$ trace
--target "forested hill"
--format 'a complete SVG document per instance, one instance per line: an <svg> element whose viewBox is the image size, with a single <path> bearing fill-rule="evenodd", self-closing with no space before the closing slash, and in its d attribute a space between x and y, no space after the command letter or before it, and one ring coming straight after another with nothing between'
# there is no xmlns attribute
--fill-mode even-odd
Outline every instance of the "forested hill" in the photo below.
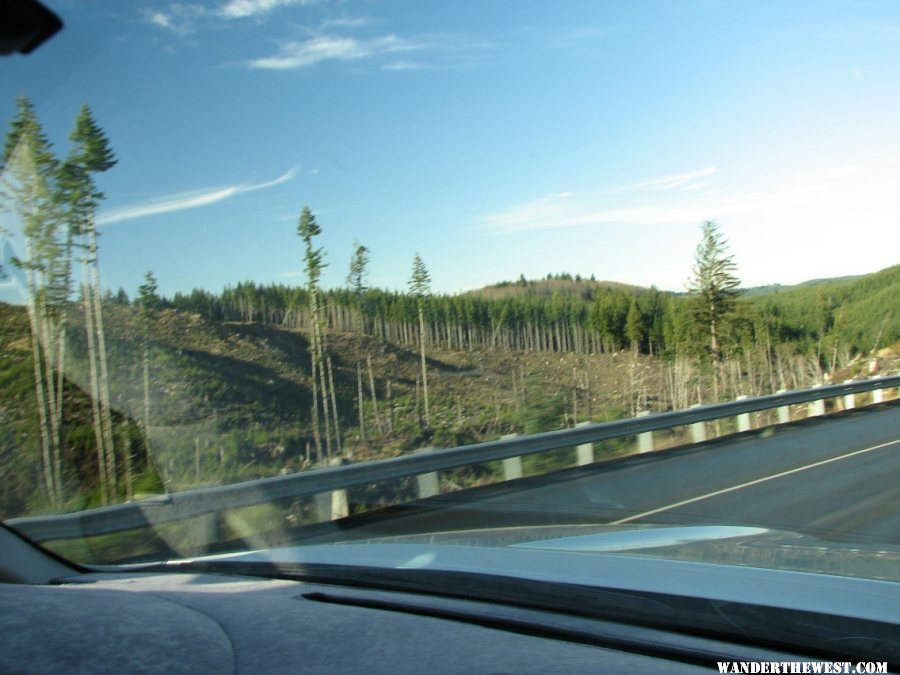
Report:
<svg viewBox="0 0 900 675"><path fill-rule="evenodd" d="M742 289L742 294L746 297L758 296L763 295L791 290L802 287L841 284L860 279L862 275L852 275L840 277L814 279L791 285L773 284Z"/></svg>
<svg viewBox="0 0 900 675"><path fill-rule="evenodd" d="M598 353L630 349L641 353L671 355L697 355L705 349L706 338L693 319L692 298L680 294L560 275L548 280L511 282L460 295L430 295L424 303L428 344L450 349L493 349ZM847 281L822 281L740 298L736 310L723 328L723 346L734 355L756 345L790 345L801 353L816 353L826 371L840 366L843 359L900 341L900 265ZM200 315L209 320L261 322L293 329L305 329L309 326L307 290L283 285L263 286L247 282L215 294L200 289L165 300L170 307ZM417 301L408 294L372 289L357 294L347 289L325 290L327 328L341 333L363 331L399 345L413 345L417 338Z"/></svg>
<svg viewBox="0 0 900 675"><path fill-rule="evenodd" d="M588 279L566 273L558 274L549 274L544 278L536 280L526 280L523 274L516 282L504 281L467 292L466 294L492 300L497 300L510 297L527 296L550 297L554 296L575 297L590 301L598 290L619 291L637 293L648 290L643 287L610 281L599 281L592 277Z"/></svg>

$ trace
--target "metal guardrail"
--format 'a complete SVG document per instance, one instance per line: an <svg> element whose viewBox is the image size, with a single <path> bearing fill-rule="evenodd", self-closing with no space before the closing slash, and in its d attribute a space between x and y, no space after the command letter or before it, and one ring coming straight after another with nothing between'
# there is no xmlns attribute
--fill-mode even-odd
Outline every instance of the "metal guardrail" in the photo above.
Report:
<svg viewBox="0 0 900 675"><path fill-rule="evenodd" d="M407 455L400 457L320 469L282 476L258 479L228 485L194 489L143 500L60 515L15 518L5 522L36 541L60 540L108 534L187 519L193 517L280 499L319 494L350 487L538 453L755 412L871 391L900 387L900 375L885 377L774 394L756 398L699 406L684 410L658 413L612 422L587 424L574 428Z"/></svg>

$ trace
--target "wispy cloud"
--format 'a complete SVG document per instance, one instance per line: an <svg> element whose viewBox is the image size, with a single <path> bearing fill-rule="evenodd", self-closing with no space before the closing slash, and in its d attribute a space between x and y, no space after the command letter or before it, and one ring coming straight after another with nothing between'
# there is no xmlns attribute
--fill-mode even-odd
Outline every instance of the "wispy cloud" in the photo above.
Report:
<svg viewBox="0 0 900 675"><path fill-rule="evenodd" d="M369 39L358 39L346 36L319 36L303 41L294 41L283 44L277 54L251 61L249 67L261 69L285 70L306 68L328 60L351 61L422 49L423 45L391 34Z"/></svg>
<svg viewBox="0 0 900 675"><path fill-rule="evenodd" d="M353 29L360 28L370 23L369 19L365 17L340 17L342 18L328 19L321 23L318 30L322 32L329 30L334 30Z"/></svg>
<svg viewBox="0 0 900 675"><path fill-rule="evenodd" d="M286 182L294 178L297 174L296 166L274 180L256 184L242 184L191 192L173 194L113 210L100 216L97 220L98 225L105 225L155 215L208 206L240 194L267 189Z"/></svg>
<svg viewBox="0 0 900 675"><path fill-rule="evenodd" d="M710 180L697 180L717 173L713 167L638 182L625 186L592 192L551 194L483 217L479 222L481 229L495 233L510 233L609 224L643 226L696 223L708 219L720 219L750 227L788 228L797 225L823 228L842 227L855 222L891 223L895 221L894 195L900 192L900 159L889 158L884 160L872 160L864 165L845 165L814 169L755 188L733 191L717 188Z"/></svg>
<svg viewBox="0 0 900 675"><path fill-rule="evenodd" d="M707 167L702 169L671 175L652 178L647 180L617 188L613 188L610 192L621 192L635 190L649 190L658 191L669 190L687 187L700 178L705 178L713 175L717 171L715 167Z"/></svg>
<svg viewBox="0 0 900 675"><path fill-rule="evenodd" d="M142 9L141 13L145 20L160 28L182 35L193 33L200 20L206 23L216 19L229 21L234 20L261 18L279 8L293 6L306 6L315 4L320 0L227 0L214 6L193 2L172 2L162 7L154 9Z"/></svg>
<svg viewBox="0 0 900 675"><path fill-rule="evenodd" d="M203 5L196 3L170 3L165 8L155 9L142 9L141 14L145 20L158 27L179 35L187 35L194 31L195 22L208 13L208 9Z"/></svg>
<svg viewBox="0 0 900 675"><path fill-rule="evenodd" d="M314 4L317 0L229 0L218 7L215 11L217 15L230 19L236 19L247 18L264 15L277 8L294 5L307 5Z"/></svg>
<svg viewBox="0 0 900 675"><path fill-rule="evenodd" d="M399 71L410 70L421 70L427 68L426 64L405 60L400 60L385 64L382 67L383 70Z"/></svg>
<svg viewBox="0 0 900 675"><path fill-rule="evenodd" d="M709 185L709 181L697 181L716 174L715 166L681 173L651 178L633 183L592 192L562 192L551 194L486 217L480 223L485 229L501 232L547 229L605 223L626 222L642 223L671 222L702 211L697 199L687 200L679 195L663 204L657 203L661 196L671 192L698 191Z"/></svg>

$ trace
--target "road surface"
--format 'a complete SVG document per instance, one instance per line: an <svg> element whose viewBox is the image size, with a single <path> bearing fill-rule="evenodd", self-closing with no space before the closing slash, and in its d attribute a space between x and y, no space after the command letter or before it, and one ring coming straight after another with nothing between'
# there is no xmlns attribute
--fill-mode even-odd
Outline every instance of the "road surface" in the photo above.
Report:
<svg viewBox="0 0 900 675"><path fill-rule="evenodd" d="M579 523L640 524L722 524L760 526L849 541L900 544L900 404L889 404L873 409L853 411L671 450L666 450L435 497L418 503L440 507L435 511L410 510L376 526L369 520L358 535L387 534L523 524Z"/></svg>

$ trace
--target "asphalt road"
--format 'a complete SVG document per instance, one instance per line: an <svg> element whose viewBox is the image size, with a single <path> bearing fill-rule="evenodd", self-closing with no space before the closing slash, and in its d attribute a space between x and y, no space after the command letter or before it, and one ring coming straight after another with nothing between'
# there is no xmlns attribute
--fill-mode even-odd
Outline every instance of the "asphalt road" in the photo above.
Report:
<svg viewBox="0 0 900 675"><path fill-rule="evenodd" d="M526 524L578 523L703 524L747 525L786 530L832 539L900 544L900 403L781 426L767 432L758 431L677 449L661 451L437 497L419 503L436 507L436 511L413 511L362 529L368 534L380 534Z"/></svg>

